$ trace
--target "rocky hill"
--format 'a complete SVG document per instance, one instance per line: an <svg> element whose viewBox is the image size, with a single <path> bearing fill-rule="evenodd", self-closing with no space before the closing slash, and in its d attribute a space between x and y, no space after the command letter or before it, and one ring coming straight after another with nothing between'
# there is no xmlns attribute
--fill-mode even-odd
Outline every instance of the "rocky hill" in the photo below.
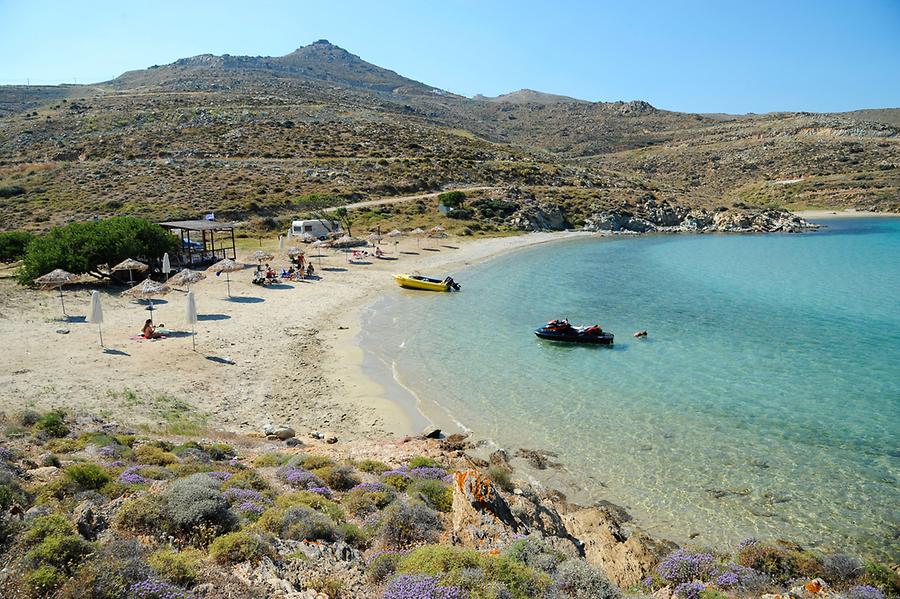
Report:
<svg viewBox="0 0 900 599"><path fill-rule="evenodd" d="M69 220L126 213L155 218L190 216L210 210L234 218L287 218L314 207L461 187L515 187L542 198L578 197L586 204L627 202L646 194L688 209L844 207L900 211L900 133L893 110L873 110L842 114L785 113L741 116L686 114L660 110L645 102L588 102L527 90L492 98L468 99L401 76L322 40L281 57L199 56L128 73L94 86L0 87L0 208L5 216L0 228L41 228Z"/></svg>

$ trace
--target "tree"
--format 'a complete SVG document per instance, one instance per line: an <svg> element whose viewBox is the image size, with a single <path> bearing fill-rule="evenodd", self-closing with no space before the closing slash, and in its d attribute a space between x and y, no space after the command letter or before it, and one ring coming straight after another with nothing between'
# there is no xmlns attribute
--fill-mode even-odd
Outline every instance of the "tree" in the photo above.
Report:
<svg viewBox="0 0 900 599"><path fill-rule="evenodd" d="M355 218L347 208L342 206L335 209L334 214L340 223L342 227L346 232L347 235L352 235L351 228L353 222Z"/></svg>
<svg viewBox="0 0 900 599"><path fill-rule="evenodd" d="M450 209L458 208L462 205L466 198L465 192L459 191L452 191L439 194L438 199L439 203Z"/></svg>
<svg viewBox="0 0 900 599"><path fill-rule="evenodd" d="M127 258L143 259L149 261L159 261L164 253L177 251L179 246L177 238L158 225L142 219L130 217L115 217L101 221L73 223L51 229L48 233L34 239L27 247L22 266L17 273L21 284L29 284L36 278L56 268L61 268L74 274L88 273L99 278L106 276L98 270L101 264L114 265Z"/></svg>

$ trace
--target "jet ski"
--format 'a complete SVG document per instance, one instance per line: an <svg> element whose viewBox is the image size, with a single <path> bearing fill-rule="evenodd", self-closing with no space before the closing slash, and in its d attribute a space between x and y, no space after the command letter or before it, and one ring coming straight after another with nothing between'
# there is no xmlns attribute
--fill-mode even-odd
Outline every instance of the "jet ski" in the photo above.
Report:
<svg viewBox="0 0 900 599"><path fill-rule="evenodd" d="M549 322L544 326L534 331L535 335L540 338L554 341L591 344L612 345L614 338L613 334L602 330L599 325L585 326L573 326L565 319L561 320L557 319Z"/></svg>

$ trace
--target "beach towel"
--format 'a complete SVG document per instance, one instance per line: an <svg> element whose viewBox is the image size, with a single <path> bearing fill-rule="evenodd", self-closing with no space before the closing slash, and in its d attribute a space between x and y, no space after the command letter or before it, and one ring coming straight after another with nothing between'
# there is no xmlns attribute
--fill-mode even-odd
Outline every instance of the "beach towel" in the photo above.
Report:
<svg viewBox="0 0 900 599"><path fill-rule="evenodd" d="M165 339L168 337L165 335L160 336L162 337L157 338L147 339L142 334L138 334L130 337L130 339L136 341L140 342L147 341L155 341Z"/></svg>

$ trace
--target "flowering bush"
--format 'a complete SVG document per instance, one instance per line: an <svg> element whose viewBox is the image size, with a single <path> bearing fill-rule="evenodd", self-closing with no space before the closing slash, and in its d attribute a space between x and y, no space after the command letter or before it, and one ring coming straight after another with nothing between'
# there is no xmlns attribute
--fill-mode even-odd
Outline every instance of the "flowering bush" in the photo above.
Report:
<svg viewBox="0 0 900 599"><path fill-rule="evenodd" d="M412 480L409 474L409 470L405 467L389 470L382 473L381 478L383 482L399 491L403 491L408 487Z"/></svg>
<svg viewBox="0 0 900 599"><path fill-rule="evenodd" d="M444 480L448 475L447 471L442 468L422 466L422 467L413 468L407 472L409 476L414 479L437 480Z"/></svg>
<svg viewBox="0 0 900 599"><path fill-rule="evenodd" d="M316 470L316 474L325 481L330 488L339 491L346 491L360 483L360 479L351 466L327 466Z"/></svg>
<svg viewBox="0 0 900 599"><path fill-rule="evenodd" d="M439 578L425 575L398 575L390 581L383 595L383 599L464 599L465 595L461 588L443 586L439 585Z"/></svg>
<svg viewBox="0 0 900 599"><path fill-rule="evenodd" d="M447 513L451 511L453 496L450 486L438 480L428 479L414 481L406 490L407 494L411 497L418 498L422 500L432 508L438 511Z"/></svg>
<svg viewBox="0 0 900 599"><path fill-rule="evenodd" d="M872 586L866 585L861 585L850 588L845 594L848 599L885 599L885 594L880 590Z"/></svg>
<svg viewBox="0 0 900 599"><path fill-rule="evenodd" d="M554 587L565 593L568 597L589 597L593 599L619 599L622 595L619 589L611 583L603 572L580 559L569 559L558 566L554 579ZM695 596L689 599L697 599Z"/></svg>
<svg viewBox="0 0 900 599"><path fill-rule="evenodd" d="M372 582L379 583L394 574L401 555L401 553L394 551L378 551L369 558L366 569L367 576Z"/></svg>
<svg viewBox="0 0 900 599"><path fill-rule="evenodd" d="M700 599L701 593L706 589L706 585L701 582L686 582L676 585L674 593L675 597L682 599Z"/></svg>
<svg viewBox="0 0 900 599"><path fill-rule="evenodd" d="M330 489L326 487L310 487L307 491L314 493L330 498L333 495Z"/></svg>
<svg viewBox="0 0 900 599"><path fill-rule="evenodd" d="M127 599L192 599L197 595L167 582L156 580L146 580L132 585L128 590Z"/></svg>
<svg viewBox="0 0 900 599"><path fill-rule="evenodd" d="M325 483L316 475L304 469L293 466L284 466L277 471L278 477L286 483L296 488L308 490L313 487L324 487Z"/></svg>
<svg viewBox="0 0 900 599"><path fill-rule="evenodd" d="M229 480L233 476L232 473L224 471L215 471L213 472L206 472L207 475L216 479L224 482Z"/></svg>
<svg viewBox="0 0 900 599"><path fill-rule="evenodd" d="M124 484L144 484L149 482L149 479L138 473L141 468L140 466L133 466L128 468L119 475L118 482Z"/></svg>
<svg viewBox="0 0 900 599"><path fill-rule="evenodd" d="M729 588L742 587L744 582L759 574L754 569L731 563L724 566L716 572L714 580L717 586L724 588Z"/></svg>
<svg viewBox="0 0 900 599"><path fill-rule="evenodd" d="M714 559L712 555L707 553L694 553L684 549L678 549L665 558L657 567L658 574L668 582L676 584L708 579L712 572L714 564Z"/></svg>
<svg viewBox="0 0 900 599"><path fill-rule="evenodd" d="M435 541L443 527L436 512L424 504L418 503L396 502L386 510L379 529L379 533L385 544L391 547L403 547L422 542Z"/></svg>

